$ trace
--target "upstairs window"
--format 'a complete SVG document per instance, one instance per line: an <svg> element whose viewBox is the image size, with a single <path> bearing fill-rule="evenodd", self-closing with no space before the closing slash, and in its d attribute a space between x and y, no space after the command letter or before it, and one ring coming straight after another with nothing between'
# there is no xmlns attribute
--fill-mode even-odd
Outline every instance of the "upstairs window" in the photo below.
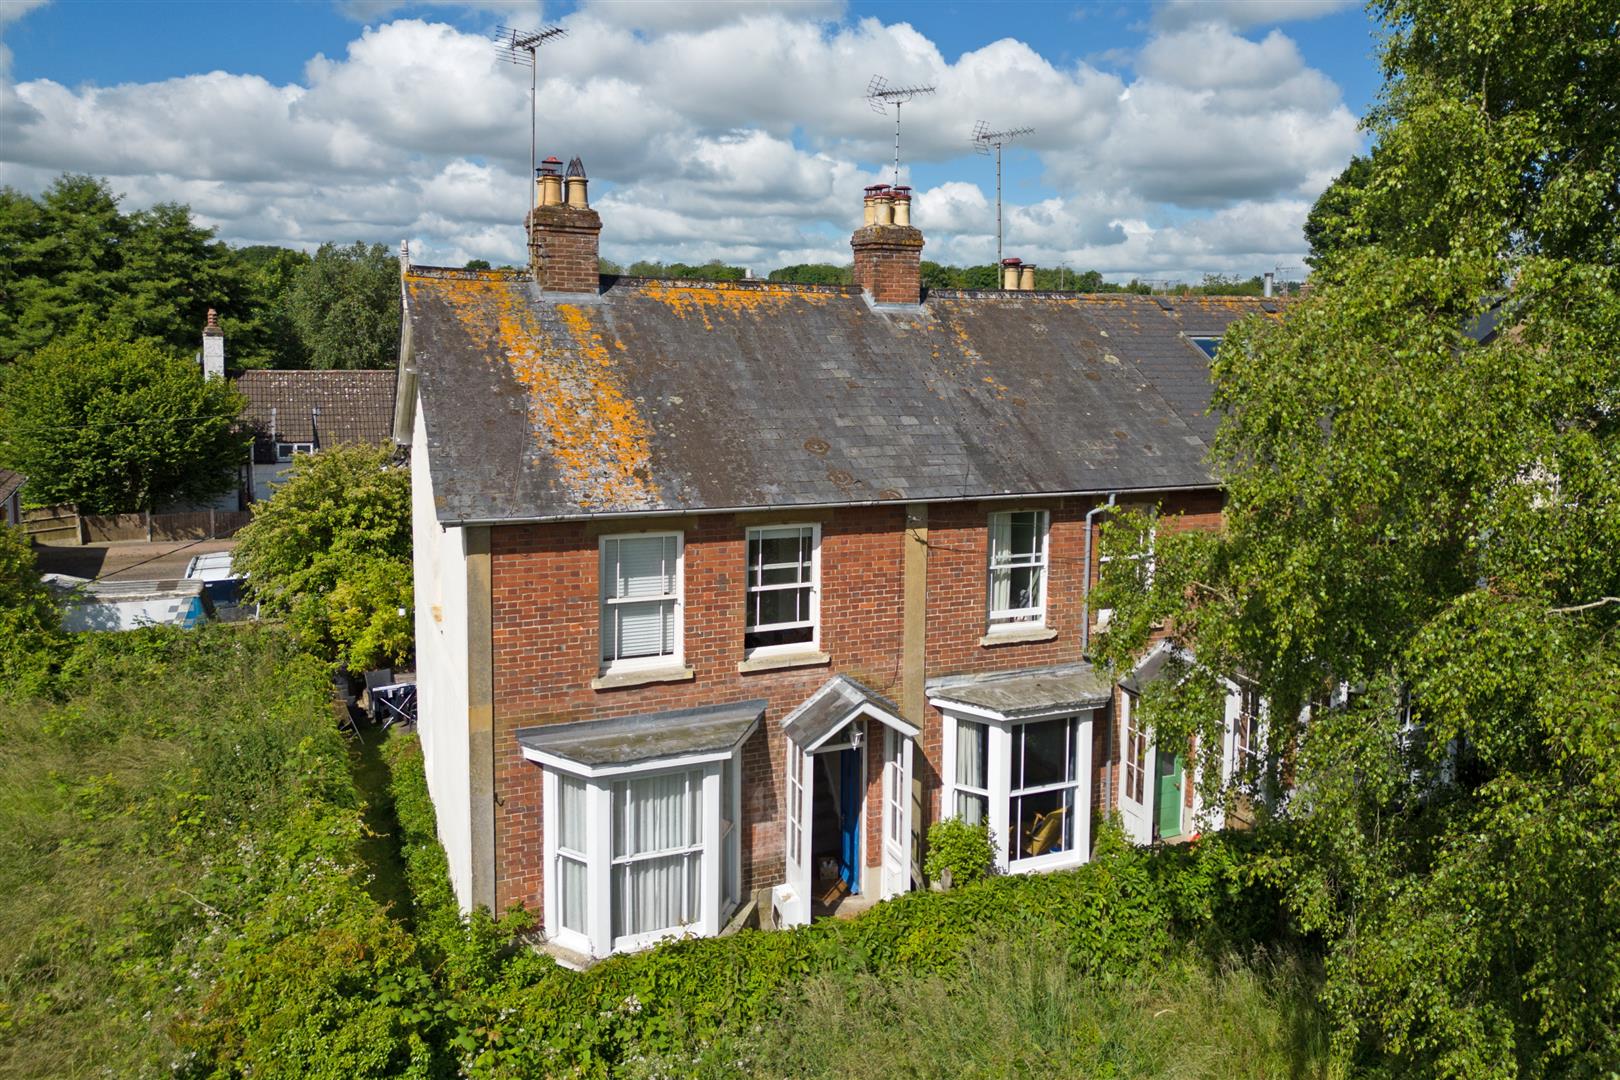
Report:
<svg viewBox="0 0 1620 1080"><path fill-rule="evenodd" d="M314 447L312 443L305 442L293 443L279 442L275 445L277 461L290 461L295 455L313 453Z"/></svg>
<svg viewBox="0 0 1620 1080"><path fill-rule="evenodd" d="M1141 550L1123 557L1136 565L1136 571L1143 589L1153 583L1155 567L1156 524L1149 523L1144 538L1144 545ZM1106 632L1111 622L1113 612L1111 608L1099 608L1095 615L1096 631ZM1103 567L1121 557L1102 553L1099 549L1096 581L1100 582L1104 573Z"/></svg>
<svg viewBox="0 0 1620 1080"><path fill-rule="evenodd" d="M989 518L989 623L991 630L1023 624L1042 625L1045 620L1045 586L1047 567L1047 544L1048 516L1046 511L1016 511L991 514Z"/></svg>
<svg viewBox="0 0 1620 1080"><path fill-rule="evenodd" d="M814 647L817 639L819 607L819 525L750 528L747 533L748 561L746 591L745 647L751 653L784 651L797 647Z"/></svg>
<svg viewBox="0 0 1620 1080"><path fill-rule="evenodd" d="M678 532L602 538L601 545L601 637L603 665L610 669L630 669L678 665L681 661L681 581L682 537Z"/></svg>

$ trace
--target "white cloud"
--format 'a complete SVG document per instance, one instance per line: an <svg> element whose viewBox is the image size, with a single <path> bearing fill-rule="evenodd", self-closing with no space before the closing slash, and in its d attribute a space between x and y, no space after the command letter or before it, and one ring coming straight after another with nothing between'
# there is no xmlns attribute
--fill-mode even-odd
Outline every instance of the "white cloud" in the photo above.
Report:
<svg viewBox="0 0 1620 1080"><path fill-rule="evenodd" d="M1361 144L1337 90L1279 30L1251 40L1218 19L1183 20L1150 32L1126 79L1084 63L1058 67L1018 39L1000 39L951 59L913 25L841 20L842 4L812 1L624 5L603 0L564 18L569 35L547 51L540 84L539 153L583 156L604 221L604 254L620 260L734 258L761 271L794 261L848 261L847 233L859 221L861 188L889 176L893 115L875 116L861 96L871 73L939 88L905 109L906 166L947 163L956 178L918 186L915 216L934 260L983 261L995 255L995 208L989 163L969 153L972 122L1035 127L1017 148L1038 157L1041 191L1009 181L1004 213L1008 252L1118 274L1252 270L1298 256L1304 208ZM401 18L360 30L340 55L311 57L300 80L279 86L258 76L219 72L105 87L0 80L0 103L10 129L0 181L36 191L63 169L107 175L132 206L180 198L231 241L303 244L410 238L418 259L519 261L528 158L528 72L499 62L486 36L422 18Z"/></svg>
<svg viewBox="0 0 1620 1080"><path fill-rule="evenodd" d="M1175 28L1201 23L1215 23L1238 29L1291 21L1309 20L1330 15L1354 6L1360 0L1162 0L1155 12L1154 22L1161 27Z"/></svg>

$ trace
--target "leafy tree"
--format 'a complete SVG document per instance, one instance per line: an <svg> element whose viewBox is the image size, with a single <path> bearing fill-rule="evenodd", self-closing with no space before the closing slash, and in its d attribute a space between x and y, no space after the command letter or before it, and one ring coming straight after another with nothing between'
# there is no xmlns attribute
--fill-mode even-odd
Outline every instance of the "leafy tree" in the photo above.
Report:
<svg viewBox="0 0 1620 1080"><path fill-rule="evenodd" d="M853 281L853 269L850 265L840 266L823 263L816 264L796 264L772 270L767 277L771 281L833 285L847 285Z"/></svg>
<svg viewBox="0 0 1620 1080"><path fill-rule="evenodd" d="M350 446L297 457L290 475L269 500L256 504L253 521L240 533L234 560L267 613L286 617L307 647L355 672L402 659L410 651L412 596L410 481L408 471L392 466L387 449Z"/></svg>
<svg viewBox="0 0 1620 1080"><path fill-rule="evenodd" d="M30 477L26 492L34 504L72 503L91 513L139 511L172 500L202 500L230 490L246 450L234 425L243 405L242 397L221 380L204 380L194 360L175 357L151 340L125 341L100 333L66 335L13 364L0 383L0 461Z"/></svg>
<svg viewBox="0 0 1620 1080"><path fill-rule="evenodd" d="M245 302L237 306L219 307L221 324L227 340L227 361L233 368L302 368L308 366L307 353L289 314L289 296L300 272L311 263L310 255L297 250L267 245L255 245L233 250L232 256L238 271L247 281Z"/></svg>
<svg viewBox="0 0 1620 1080"><path fill-rule="evenodd" d="M49 666L51 646L59 639L59 618L54 601L40 576L33 551L25 535L18 530L0 522L0 684L27 693L35 691Z"/></svg>
<svg viewBox="0 0 1620 1080"><path fill-rule="evenodd" d="M312 367L357 369L389 367L396 358L401 318L398 265L384 245L356 243L345 248L323 243L308 264L299 270L286 298L287 312Z"/></svg>
<svg viewBox="0 0 1620 1080"><path fill-rule="evenodd" d="M1318 198L1308 215L1304 227L1304 235L1311 251L1305 261L1313 268L1320 266L1333 254L1364 242L1372 242L1374 237L1360 235L1355 209L1373 172L1372 159L1357 155Z"/></svg>
<svg viewBox="0 0 1620 1080"><path fill-rule="evenodd" d="M1572 0L1476 3L1384 0L1386 88L1369 122L1378 144L1354 197L1318 216L1355 243L1319 247L1319 286L1281 322L1254 320L1230 330L1213 365L1221 423L1213 456L1229 500L1221 533L1157 531L1155 573L1112 559L1097 601L1116 613L1099 655L1118 667L1131 662L1160 623L1198 658L1185 679L1164 679L1142 704L1160 739L1220 745L1220 672L1243 672L1268 700L1267 761L1252 780L1274 795L1286 775L1293 795L1262 808L1262 828L1288 835L1292 850L1266 863L1301 928L1327 943L1327 991L1341 1056L1371 1075L1482 1077L1613 1074L1620 1062L1620 691L1620 425L1613 396L1620 383L1620 197L1620 48L1613 4ZM1126 514L1108 528L1107 549L1141 550L1148 521ZM1206 793L1220 798L1214 755L1204 755Z"/></svg>
<svg viewBox="0 0 1620 1080"><path fill-rule="evenodd" d="M470 270L487 270L491 269L491 265L487 260L481 259L472 259L467 261L464 268Z"/></svg>

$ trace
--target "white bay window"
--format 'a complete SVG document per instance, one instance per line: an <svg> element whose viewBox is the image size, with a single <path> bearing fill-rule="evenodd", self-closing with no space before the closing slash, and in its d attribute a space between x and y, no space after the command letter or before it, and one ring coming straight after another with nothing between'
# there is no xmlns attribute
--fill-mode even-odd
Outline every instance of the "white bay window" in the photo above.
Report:
<svg viewBox="0 0 1620 1080"><path fill-rule="evenodd" d="M541 725L516 732L523 759L542 769L542 901L546 937L566 950L594 958L637 949L670 937L717 934L741 899L741 774L743 746L758 727L767 702L757 700L606 719Z"/></svg>
<svg viewBox="0 0 1620 1080"><path fill-rule="evenodd" d="M998 867L1013 872L1076 865L1088 859L1090 839L1091 745L1093 710L1029 718L1010 718L955 702L934 701L944 715L944 774L943 812L973 824L988 824L995 843Z"/></svg>

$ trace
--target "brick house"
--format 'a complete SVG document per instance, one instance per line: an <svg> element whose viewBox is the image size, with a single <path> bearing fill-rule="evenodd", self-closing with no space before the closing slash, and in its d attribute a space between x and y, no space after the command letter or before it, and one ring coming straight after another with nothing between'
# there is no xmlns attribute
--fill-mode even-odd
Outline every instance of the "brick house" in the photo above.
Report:
<svg viewBox="0 0 1620 1080"><path fill-rule="evenodd" d="M528 904L556 947L595 957L680 933L715 934L753 903L765 924L799 924L839 897L885 898L921 885L921 836L942 815L989 823L1002 867L1016 873L1084 863L1098 814L1118 808L1139 840L1192 831L1193 794L1179 755L1161 753L1131 724L1130 693L1163 659L1153 655L1121 686L1086 661L1086 643L1107 616L1090 608L1100 522L1110 506L1147 505L1206 528L1218 524L1222 498L1208 471L1208 356L1227 325L1270 301L920 288L921 231L910 226L904 191L868 191L863 225L851 237L858 287L646 280L597 275L598 218L578 168L540 176L527 273L406 267L394 439L410 449L413 479L420 734L454 886L463 906Z"/></svg>

